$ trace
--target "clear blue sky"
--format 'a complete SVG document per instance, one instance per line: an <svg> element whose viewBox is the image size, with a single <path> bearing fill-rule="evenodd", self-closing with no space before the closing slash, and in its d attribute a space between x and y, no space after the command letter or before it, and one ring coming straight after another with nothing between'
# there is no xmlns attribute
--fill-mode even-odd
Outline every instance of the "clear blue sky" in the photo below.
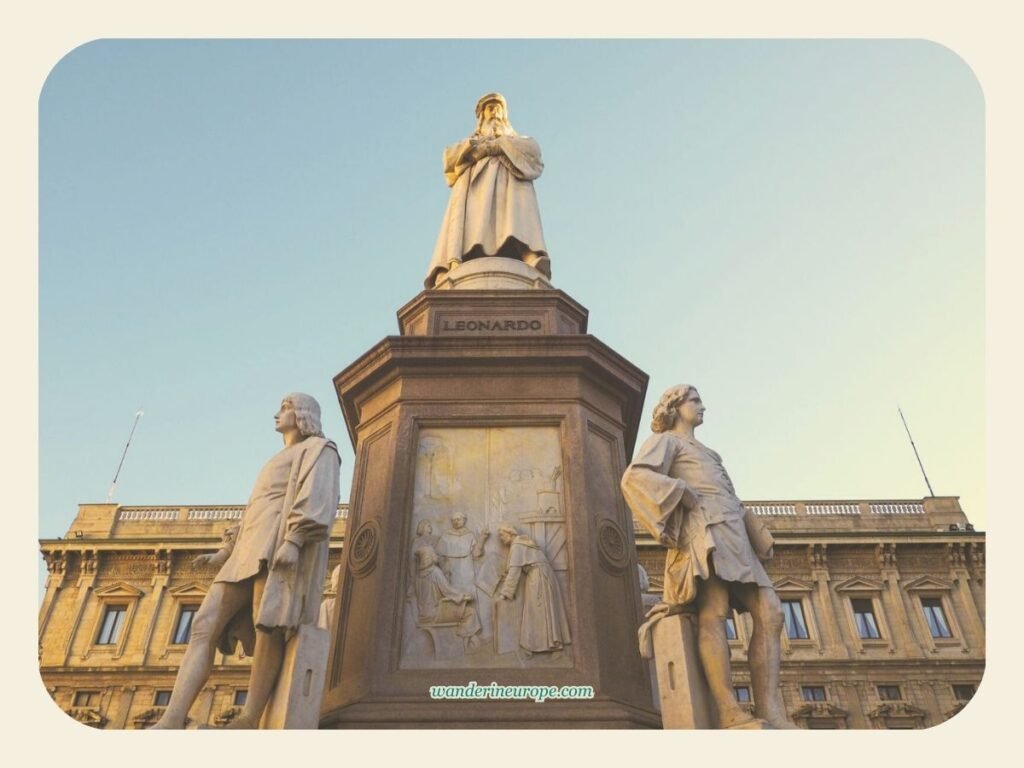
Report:
<svg viewBox="0 0 1024 768"><path fill-rule="evenodd" d="M296 390L312 393L323 404L325 430L342 448L342 496L347 499L354 460L330 379L382 337L397 333L395 310L419 292L448 195L441 173L441 148L471 132L475 99L491 89L505 93L515 129L540 140L547 168L536 185L555 284L590 309L590 331L651 375L646 413L664 388L682 381L699 385L708 410L699 438L722 453L741 497L749 499L919 498L927 493L895 407L904 408L936 494L959 496L969 517L984 528L984 102L972 72L956 55L933 43L911 41L211 41L99 41L74 50L55 67L40 97L40 537L64 535L80 503L103 501L137 408L145 409L114 498L122 504L244 503L260 465L280 445L271 420L282 394Z"/></svg>

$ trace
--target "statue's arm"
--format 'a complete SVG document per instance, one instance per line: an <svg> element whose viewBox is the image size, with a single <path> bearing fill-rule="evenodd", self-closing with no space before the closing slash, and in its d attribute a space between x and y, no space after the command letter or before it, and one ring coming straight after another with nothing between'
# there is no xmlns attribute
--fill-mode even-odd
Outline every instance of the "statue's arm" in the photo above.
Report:
<svg viewBox="0 0 1024 768"><path fill-rule="evenodd" d="M527 181L533 181L541 175L544 167L539 144L533 138L520 136L502 136L493 140L494 153L499 154L506 166L517 178Z"/></svg>
<svg viewBox="0 0 1024 768"><path fill-rule="evenodd" d="M523 571L523 566L519 565L515 565L509 567L504 580L499 597L510 600L514 599L516 590Z"/></svg>
<svg viewBox="0 0 1024 768"><path fill-rule="evenodd" d="M443 164L445 181L449 187L453 186L461 175L473 165L479 158L476 152L477 143L468 138L446 148L443 155Z"/></svg>
<svg viewBox="0 0 1024 768"><path fill-rule="evenodd" d="M774 538L764 521L758 518L748 507L744 513L744 522L748 537L756 556L763 563L773 558L774 550Z"/></svg>
<svg viewBox="0 0 1024 768"><path fill-rule="evenodd" d="M699 497L683 479L670 477L669 472L679 449L678 445L664 434L656 434L647 440L625 472L620 485L627 503L634 514L661 543L667 546L676 546L682 526L682 514L699 503Z"/></svg>
<svg viewBox="0 0 1024 768"><path fill-rule="evenodd" d="M216 553L200 555L193 559L192 563L194 567L209 565L219 567L227 561L234 549L240 528L240 524L237 523L223 530L222 537L221 547Z"/></svg>
<svg viewBox="0 0 1024 768"><path fill-rule="evenodd" d="M337 510L340 494L340 460L336 451L330 444L322 449L313 467L297 488L291 508L287 512L286 529L284 539L300 548L308 542L325 540L329 535Z"/></svg>

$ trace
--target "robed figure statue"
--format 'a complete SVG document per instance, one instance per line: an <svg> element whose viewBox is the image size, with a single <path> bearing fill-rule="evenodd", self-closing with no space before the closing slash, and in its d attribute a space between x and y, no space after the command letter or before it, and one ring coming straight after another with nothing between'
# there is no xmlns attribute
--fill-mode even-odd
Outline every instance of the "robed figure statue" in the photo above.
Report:
<svg viewBox="0 0 1024 768"><path fill-rule="evenodd" d="M520 260L550 279L551 272L533 182L543 171L540 147L534 139L517 134L508 121L508 107L505 99L500 93L487 93L476 104L477 129L471 136L444 149L444 178L452 190L425 282L428 289L442 282L448 273L465 261L482 256L502 256Z"/></svg>

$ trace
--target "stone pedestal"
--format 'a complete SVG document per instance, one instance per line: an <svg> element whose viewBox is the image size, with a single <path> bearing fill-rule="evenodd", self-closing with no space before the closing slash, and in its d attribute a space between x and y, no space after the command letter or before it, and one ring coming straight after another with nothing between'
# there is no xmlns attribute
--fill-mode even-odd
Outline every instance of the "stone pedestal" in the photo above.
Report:
<svg viewBox="0 0 1024 768"><path fill-rule="evenodd" d="M702 668L698 650L697 635L697 617L692 613L681 613L665 617L655 624L652 631L658 687L664 729L709 729L717 727L717 714Z"/></svg>
<svg viewBox="0 0 1024 768"><path fill-rule="evenodd" d="M357 455L321 727L512 728L661 727L653 707L648 671L636 650L636 629L642 615L631 518L617 486L636 437L647 381L645 374L585 331L587 311L562 292L547 288L475 290L467 285L424 291L398 313L402 336L386 338L334 378L336 390ZM592 686L593 699L520 700L431 698L431 686L491 685L509 686Z"/></svg>
<svg viewBox="0 0 1024 768"><path fill-rule="evenodd" d="M291 637L286 645L282 668L277 684L264 712L260 725L261 729L317 729L324 687L324 671L327 661L330 644L330 634L327 630L310 625L301 625L296 634Z"/></svg>

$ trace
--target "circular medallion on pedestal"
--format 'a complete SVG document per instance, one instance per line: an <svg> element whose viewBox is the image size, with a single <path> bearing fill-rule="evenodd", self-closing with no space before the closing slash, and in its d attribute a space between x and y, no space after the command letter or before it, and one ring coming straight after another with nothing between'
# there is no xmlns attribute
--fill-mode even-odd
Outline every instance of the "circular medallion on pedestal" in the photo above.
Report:
<svg viewBox="0 0 1024 768"><path fill-rule="evenodd" d="M605 519L598 524L597 535L598 549L602 565L612 573L619 574L625 571L629 563L629 553L626 538L620 526L610 519Z"/></svg>
<svg viewBox="0 0 1024 768"><path fill-rule="evenodd" d="M374 520L369 520L362 524L352 538L351 549L348 565L351 573L356 577L363 577L372 571L375 565L380 537L380 531L379 524Z"/></svg>

